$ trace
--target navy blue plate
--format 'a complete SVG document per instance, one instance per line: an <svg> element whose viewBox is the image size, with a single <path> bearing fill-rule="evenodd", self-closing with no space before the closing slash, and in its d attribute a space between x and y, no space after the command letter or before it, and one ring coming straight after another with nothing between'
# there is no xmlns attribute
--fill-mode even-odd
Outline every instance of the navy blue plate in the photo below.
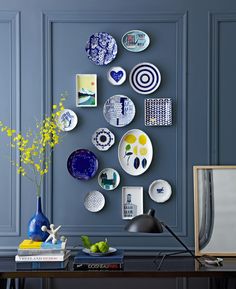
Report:
<svg viewBox="0 0 236 289"><path fill-rule="evenodd" d="M88 180L94 177L97 171L98 167L98 160L94 153L89 150L85 149L79 149L73 152L72 152L67 161L67 168L70 174L75 178L81 180Z"/></svg>

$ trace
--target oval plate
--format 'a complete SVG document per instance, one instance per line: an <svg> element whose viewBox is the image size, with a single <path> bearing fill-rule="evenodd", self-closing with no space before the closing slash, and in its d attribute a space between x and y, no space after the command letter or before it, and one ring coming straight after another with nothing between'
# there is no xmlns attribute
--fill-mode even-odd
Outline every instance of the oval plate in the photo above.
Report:
<svg viewBox="0 0 236 289"><path fill-rule="evenodd" d="M152 161L153 155L153 149L151 141L147 134L141 130L137 129L132 129L124 134L119 144L118 149L118 157L121 167L129 174L135 176L143 174L147 170L150 165Z"/></svg>
<svg viewBox="0 0 236 289"><path fill-rule="evenodd" d="M88 57L94 64L99 65L105 65L109 64L112 60L114 60L117 54L117 45L116 41L109 33L103 32L100 32L92 34L87 42L86 47L85 49Z"/></svg>
<svg viewBox="0 0 236 289"><path fill-rule="evenodd" d="M131 86L137 93L144 94L150 94L157 90L160 85L161 81L161 75L159 69L154 65L152 63L144 62L145 63L140 63L133 67L130 73L129 80Z"/></svg>
<svg viewBox="0 0 236 289"><path fill-rule="evenodd" d="M114 190L119 185L120 181L120 176L118 172L114 169L110 168L105 168L99 173L98 178L98 182L101 187L105 190Z"/></svg>
<svg viewBox="0 0 236 289"><path fill-rule="evenodd" d="M70 174L75 178L81 180L88 180L95 176L96 173L98 168L98 160L94 153L86 149L79 149L73 152L72 152L67 161L67 168Z"/></svg>
<svg viewBox="0 0 236 289"><path fill-rule="evenodd" d="M83 252L92 256L97 256L97 257L101 256L105 256L114 254L117 250L116 248L110 247L109 246L109 250L107 252L103 253L99 252L97 253L91 252L89 249L85 248L82 249Z"/></svg>
<svg viewBox="0 0 236 289"><path fill-rule="evenodd" d="M139 30L133 30L126 32L123 36L121 41L124 48L132 52L140 52L144 50L148 47L150 43L150 39L148 35L144 32Z"/></svg>
<svg viewBox="0 0 236 289"><path fill-rule="evenodd" d="M116 127L122 127L128 125L133 119L135 115L135 106L132 100L128 97L124 95L115 95L113 96L112 96L105 102L103 110L103 114L108 123Z"/></svg>
<svg viewBox="0 0 236 289"><path fill-rule="evenodd" d="M103 208L105 205L105 198L103 194L101 192L97 191L92 191L88 193L87 193L84 200L84 205L87 210L94 213L98 212L103 209Z"/></svg>
<svg viewBox="0 0 236 289"><path fill-rule="evenodd" d="M165 202L171 197L172 191L170 184L167 181L163 180L155 180L154 183L153 181L149 187L149 194L152 200L158 203L163 203Z"/></svg>

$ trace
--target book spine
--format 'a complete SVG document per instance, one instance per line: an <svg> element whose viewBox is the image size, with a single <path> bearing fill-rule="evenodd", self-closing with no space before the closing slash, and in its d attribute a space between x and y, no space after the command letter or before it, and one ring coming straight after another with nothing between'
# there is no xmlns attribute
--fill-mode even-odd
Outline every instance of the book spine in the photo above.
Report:
<svg viewBox="0 0 236 289"><path fill-rule="evenodd" d="M38 255L26 256L22 256L16 255L15 257L15 261L18 262L47 262L64 261L65 257L64 255Z"/></svg>
<svg viewBox="0 0 236 289"><path fill-rule="evenodd" d="M43 255L63 255L67 252L64 250L41 250L43 249L35 250L30 250L22 249L18 249L18 255L22 256L26 256Z"/></svg>
<svg viewBox="0 0 236 289"><path fill-rule="evenodd" d="M73 266L74 270L88 271L92 270L91 271L110 270L108 271L117 270L122 270L123 268L123 263L114 263L110 264L92 263L88 263L86 264L83 263L79 264L74 264Z"/></svg>

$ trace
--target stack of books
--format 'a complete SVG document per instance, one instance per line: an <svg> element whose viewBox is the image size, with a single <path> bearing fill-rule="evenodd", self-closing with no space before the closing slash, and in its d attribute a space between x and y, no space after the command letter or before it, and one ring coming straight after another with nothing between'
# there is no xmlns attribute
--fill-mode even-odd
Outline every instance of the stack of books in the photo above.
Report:
<svg viewBox="0 0 236 289"><path fill-rule="evenodd" d="M124 254L123 250L117 250L114 254L105 256L92 256L85 253L81 250L80 250L76 256L74 258L74 262L73 266L74 270L79 271L119 271L123 270L124 266Z"/></svg>
<svg viewBox="0 0 236 289"><path fill-rule="evenodd" d="M16 257L15 255L16 268L20 270L30 270L34 269L36 270L53 269L57 270L58 269L63 269L67 266L69 261L70 251L66 249L66 241L58 241L55 245L50 242L44 243L46 242L38 242L30 240L24 240L18 247L18 251Z"/></svg>

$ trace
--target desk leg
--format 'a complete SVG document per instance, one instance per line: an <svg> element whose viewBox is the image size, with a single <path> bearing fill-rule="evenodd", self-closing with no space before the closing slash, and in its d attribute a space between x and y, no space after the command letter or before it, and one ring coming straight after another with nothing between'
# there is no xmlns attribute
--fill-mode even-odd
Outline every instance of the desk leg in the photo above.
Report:
<svg viewBox="0 0 236 289"><path fill-rule="evenodd" d="M230 289L228 282L228 278L219 278L215 277L217 278L210 278L210 289Z"/></svg>
<svg viewBox="0 0 236 289"><path fill-rule="evenodd" d="M25 278L19 278L11 279L13 278L8 278L6 282L6 284L5 288L8 289L24 289L25 287Z"/></svg>

